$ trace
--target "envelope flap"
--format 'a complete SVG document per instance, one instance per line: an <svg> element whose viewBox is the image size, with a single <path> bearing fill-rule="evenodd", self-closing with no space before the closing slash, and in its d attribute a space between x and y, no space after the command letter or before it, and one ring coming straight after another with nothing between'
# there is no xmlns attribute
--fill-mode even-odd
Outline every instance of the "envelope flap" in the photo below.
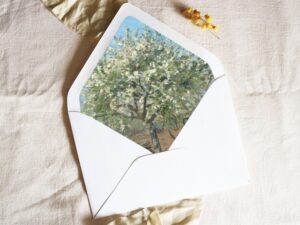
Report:
<svg viewBox="0 0 300 225"><path fill-rule="evenodd" d="M109 196L134 160L139 156L150 154L150 152L111 129L90 117L78 112L69 112L69 116L73 132L77 150L83 175L86 186L93 215L97 214L96 213ZM124 150L124 146L128 147Z"/></svg>
<svg viewBox="0 0 300 225"><path fill-rule="evenodd" d="M236 119L228 85L226 78L222 77L213 83L177 138L172 146L173 150L154 155L144 156L136 160L130 168L114 192L104 205L97 216L103 216L119 212L124 212L141 207L146 207L179 199L222 190L248 183L248 174L245 162Z"/></svg>

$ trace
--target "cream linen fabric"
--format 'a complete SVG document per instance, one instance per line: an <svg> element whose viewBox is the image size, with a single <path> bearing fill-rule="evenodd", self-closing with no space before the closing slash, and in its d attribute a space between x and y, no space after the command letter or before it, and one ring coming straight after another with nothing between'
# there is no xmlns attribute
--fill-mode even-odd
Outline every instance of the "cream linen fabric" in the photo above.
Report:
<svg viewBox="0 0 300 225"><path fill-rule="evenodd" d="M200 223L204 225L294 225L300 224L300 93L300 2L296 0L285 1L257 0L250 1L216 0L201 2L195 0L185 1L188 5L200 8L212 15L214 20L220 27L220 41L208 33L196 28L179 16L176 8L178 1L163 0L159 1L135 0L131 2L211 51L219 57L225 66L231 86L251 177L251 184L244 187L218 193L207 196ZM87 40L81 38L58 21L38 0L24 1L2 0L0 4L0 193L0 225L55 224L103 224L98 220L92 221L72 137L66 112L66 93L94 46Z"/></svg>

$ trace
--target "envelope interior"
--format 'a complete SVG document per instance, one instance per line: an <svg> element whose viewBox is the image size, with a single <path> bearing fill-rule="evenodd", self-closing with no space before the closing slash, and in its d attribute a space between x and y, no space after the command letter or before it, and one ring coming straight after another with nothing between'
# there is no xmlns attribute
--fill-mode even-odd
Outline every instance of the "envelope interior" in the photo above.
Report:
<svg viewBox="0 0 300 225"><path fill-rule="evenodd" d="M80 96L81 112L95 119L154 153L162 152L168 150L215 78L209 65L205 61L135 18L131 16L126 17L87 81L82 89Z"/></svg>

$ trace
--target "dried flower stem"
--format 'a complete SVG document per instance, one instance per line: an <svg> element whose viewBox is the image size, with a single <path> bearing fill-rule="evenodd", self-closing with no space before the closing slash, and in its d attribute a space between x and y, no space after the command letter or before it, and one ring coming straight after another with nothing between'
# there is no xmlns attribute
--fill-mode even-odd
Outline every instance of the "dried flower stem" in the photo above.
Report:
<svg viewBox="0 0 300 225"><path fill-rule="evenodd" d="M200 11L196 9L193 9L190 7L185 9L182 12L185 17L190 20L197 26L198 26L202 29L208 29L210 33L214 35L216 38L220 39L216 32L218 29L218 27L210 22L212 19L210 15L206 14L202 18Z"/></svg>

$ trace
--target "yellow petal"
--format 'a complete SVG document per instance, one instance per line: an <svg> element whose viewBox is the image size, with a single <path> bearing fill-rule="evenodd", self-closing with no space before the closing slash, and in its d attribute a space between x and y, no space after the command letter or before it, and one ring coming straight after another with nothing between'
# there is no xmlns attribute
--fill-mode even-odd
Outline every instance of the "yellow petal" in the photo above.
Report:
<svg viewBox="0 0 300 225"><path fill-rule="evenodd" d="M187 12L190 13L192 13L192 8L190 6L188 9L187 7Z"/></svg>
<svg viewBox="0 0 300 225"><path fill-rule="evenodd" d="M194 18L200 18L200 12L196 10L194 10L193 15Z"/></svg>
<svg viewBox="0 0 300 225"><path fill-rule="evenodd" d="M210 16L207 14L204 16L207 22L211 22L211 16Z"/></svg>
<svg viewBox="0 0 300 225"><path fill-rule="evenodd" d="M186 18L191 19L192 17L192 12L193 12L192 8L187 8L183 10L183 14Z"/></svg>
<svg viewBox="0 0 300 225"><path fill-rule="evenodd" d="M200 24L200 19L193 19L193 23L197 25Z"/></svg>
<svg viewBox="0 0 300 225"><path fill-rule="evenodd" d="M209 26L205 23L203 23L203 25L202 23L200 27L203 29L207 29L208 27Z"/></svg>
<svg viewBox="0 0 300 225"><path fill-rule="evenodd" d="M191 9L190 7L185 9L184 8L183 13L192 13L193 9L192 11L192 8Z"/></svg>

